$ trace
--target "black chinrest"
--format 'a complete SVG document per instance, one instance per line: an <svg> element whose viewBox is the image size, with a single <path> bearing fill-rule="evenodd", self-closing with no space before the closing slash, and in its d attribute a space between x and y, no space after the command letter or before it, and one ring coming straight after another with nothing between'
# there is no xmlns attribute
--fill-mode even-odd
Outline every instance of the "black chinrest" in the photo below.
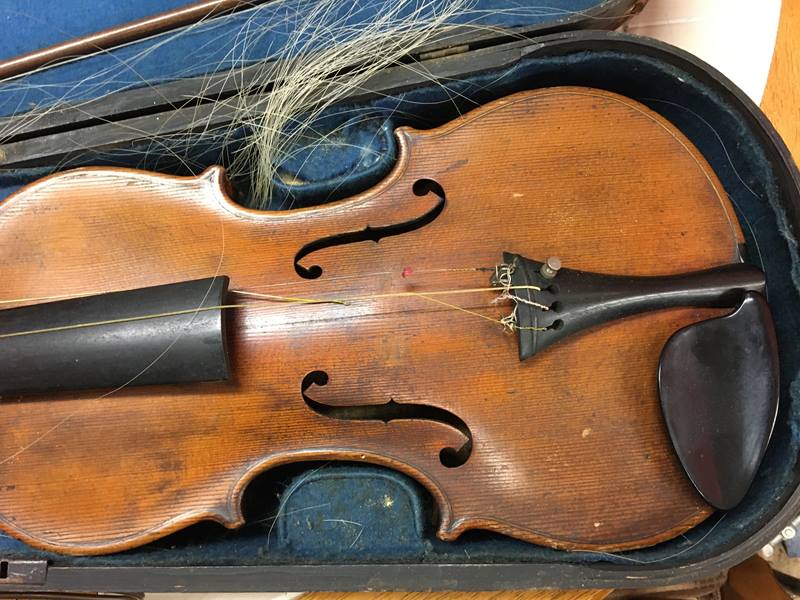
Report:
<svg viewBox="0 0 800 600"><path fill-rule="evenodd" d="M779 381L777 341L771 314L763 295L749 291L733 314L694 324L679 330L666 343L660 359L658 377L660 399L667 427L677 454L692 483L707 502L718 509L730 509L737 505L749 489L766 450L777 414Z"/></svg>

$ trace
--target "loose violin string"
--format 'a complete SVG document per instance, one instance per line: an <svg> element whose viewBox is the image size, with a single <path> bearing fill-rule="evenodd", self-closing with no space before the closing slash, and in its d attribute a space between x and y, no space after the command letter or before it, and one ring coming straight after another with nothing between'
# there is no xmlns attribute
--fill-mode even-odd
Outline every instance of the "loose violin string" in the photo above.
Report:
<svg viewBox="0 0 800 600"><path fill-rule="evenodd" d="M305 298L264 294L242 290L231 290L231 293L266 301L295 304L331 304L348 305L354 302L411 297L420 298L502 325L507 328L520 329L544 330L546 327L523 327L512 325L505 319L496 319L487 315L436 298L433 296L494 292L507 293L513 290L526 290L541 291L541 287L530 285L489 287L449 290L437 290L429 292L397 292L329 299ZM0 334L1 339L78 329L111 325L144 320L171 317L215 310L224 310L236 308L251 308L252 304L234 303L199 307L113 319L103 320ZM526 302L544 310L549 310L549 306L538 303Z"/></svg>
<svg viewBox="0 0 800 600"><path fill-rule="evenodd" d="M722 512L718 519L700 538L693 542L684 534L681 535L690 545L666 556L650 560L646 559L640 559L624 555L625 554L603 551L599 551L588 549L579 550L576 552L583 552L595 555L610 557L632 563L645 565L658 563L670 560L688 552L700 544L713 533L716 528L723 522L728 513Z"/></svg>
<svg viewBox="0 0 800 600"><path fill-rule="evenodd" d="M284 296L274 296L241 290L231 290L231 293L246 293L263 296L262 300L304 304L334 303L343 304L355 301L397 297L418 297L476 317L496 323L510 330L544 330L544 327L525 327L516 325L514 318L516 313L516 305L511 315L502 319L497 319L463 307L432 297L436 295L488 292L502 292L498 300L504 297L517 298L509 295L511 290L524 290L541 291L540 287L527 285L513 286L504 277L511 274L507 269L501 272L498 267L497 274L504 285L486 288L473 288L457 290L440 290L428 292L400 292L335 299L313 299ZM225 253L225 238L223 225L222 230L222 245L218 266L207 291L198 307L177 311L102 321L20 332L0 335L0 339L26 335L32 335L57 331L105 325L186 314L191 314L193 318L202 311L252 307L248 304L230 304L205 307L203 305L222 266ZM0 461L0 466L14 459L62 426L80 412L81 408L69 413L47 430L12 454ZM162 352L130 380L96 398L98 400L109 396L126 387L165 355L181 337L181 332ZM541 305L542 310L549 310L547 306ZM453 269L457 270L477 270L475 269Z"/></svg>

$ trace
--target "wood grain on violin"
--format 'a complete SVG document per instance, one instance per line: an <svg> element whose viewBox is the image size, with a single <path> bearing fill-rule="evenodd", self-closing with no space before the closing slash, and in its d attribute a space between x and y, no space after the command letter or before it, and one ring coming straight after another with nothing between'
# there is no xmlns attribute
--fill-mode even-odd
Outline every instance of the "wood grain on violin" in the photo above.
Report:
<svg viewBox="0 0 800 600"><path fill-rule="evenodd" d="M229 199L222 169L213 167L198 178L177 178L121 169L81 169L40 179L0 204L3 300L8 308L71 295L96 294L224 275L230 277L232 308L225 310L232 377L227 381L3 398L0 449L0 516L2 529L36 546L69 553L105 553L133 547L205 518L238 527L242 491L255 475L282 463L316 459L366 461L403 471L425 486L439 507L439 537L449 541L468 529L481 528L560 548L616 550L644 546L678 535L713 512L692 487L674 453L657 403L656 376L659 354L672 332L720 311L708 309L669 309L623 319L568 338L525 362L518 361L516 338L499 323L513 307L487 286L504 251L542 258L556 254L570 268L631 275L673 274L737 262L742 237L728 199L708 164L682 134L653 112L621 96L584 88L553 88L509 96L430 132L399 129L400 157L390 176L372 189L346 200L302 210L261 212L244 209ZM263 295L331 301L308 303L270 300Z"/></svg>

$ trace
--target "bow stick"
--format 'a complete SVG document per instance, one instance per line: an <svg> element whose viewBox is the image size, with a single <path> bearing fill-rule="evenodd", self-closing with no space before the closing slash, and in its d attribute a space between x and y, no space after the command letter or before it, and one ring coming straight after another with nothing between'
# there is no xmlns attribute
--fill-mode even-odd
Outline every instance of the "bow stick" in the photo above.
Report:
<svg viewBox="0 0 800 600"><path fill-rule="evenodd" d="M81 37L27 53L0 62L0 81L23 75L37 69L53 67L69 60L93 54L205 20L256 6L267 0L204 0L169 11L119 25Z"/></svg>

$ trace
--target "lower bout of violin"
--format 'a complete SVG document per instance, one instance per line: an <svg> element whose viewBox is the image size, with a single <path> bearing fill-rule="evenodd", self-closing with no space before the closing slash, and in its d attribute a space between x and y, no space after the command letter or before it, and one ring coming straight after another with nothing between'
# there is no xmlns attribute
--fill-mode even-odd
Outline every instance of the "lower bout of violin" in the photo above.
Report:
<svg viewBox="0 0 800 600"><path fill-rule="evenodd" d="M232 339L234 379L230 381L124 389L108 400L78 399L74 393L62 395L63 401L28 401L3 405L5 421L0 480L15 484L0 486L2 529L38 547L71 554L101 554L133 548L202 520L214 520L232 528L244 524L239 502L248 484L259 474L283 464L310 461L344 461L376 464L404 473L422 485L439 510L439 538L451 541L469 529L484 529L555 548L614 551L651 545L686 531L711 514L712 509L697 495L669 449L653 387L658 351L675 328L717 313L708 309L675 309L626 319L559 343L524 364L517 361L512 338L497 336L507 370L531 372L524 383L493 376L494 366L471 374L454 363L453 372L462 383L451 383L448 391L459 400L474 443L467 460L456 467L442 464L442 449L464 447L465 433L424 410L406 419L337 419L309 410L300 391L303 369L272 373L286 388L257 377L267 356L249 353L261 345ZM429 388L403 389L400 372L375 373L354 359L330 370L330 381L303 392L315 401L331 406L368 400L352 382L371 377L373 390L392 389L398 404L431 403L445 387L432 375ZM494 432L489 421L476 426L470 417L469 388L504 394ZM610 347L617 356L602 367L569 360L576 351L592 356ZM462 333L445 320L452 343L442 343L442 361L450 348L463 346ZM355 355L379 353L380 339L370 339ZM558 368L569 383L534 376ZM545 425L556 417L561 422L556 428ZM652 341L642 348L645 331ZM472 396L479 407L486 400ZM397 334L413 337L414 331Z"/></svg>
<svg viewBox="0 0 800 600"><path fill-rule="evenodd" d="M95 505L88 508L94 519L91 526L83 522L76 530L75 524L87 506L72 506L70 493L59 499L60 510L49 507L50 512L24 526L26 511L0 509L0 529L31 545L45 550L71 555L102 555L128 550L156 540L202 521L215 521L230 529L236 529L246 524L240 505L241 497L248 483L256 476L275 467L299 461L339 460L379 465L401 472L413 478L429 492L438 508L439 523L436 534L442 541L455 541L465 532L476 529L495 532L529 542L565 550L620 551L648 546L681 534L700 523L714 511L699 501L696 510L675 521L668 529L644 532L640 523L630 523L613 538L598 541L583 536L586 531L564 532L548 532L545 524L542 530L499 518L454 515L450 500L437 483L416 467L378 453L367 451L320 451L305 451L274 457L250 469L243 478L230 485L225 502L212 502L208 490L200 496L210 499L205 503L197 499L182 513L175 512L175 504L181 504L180 497L166 498L157 515L171 515L165 521L156 519L156 513L144 514L130 511L112 522L104 522L102 516L108 506L101 497ZM562 516L569 531L568 519L577 518L566 506ZM534 506L540 498L533 492L524 500Z"/></svg>

